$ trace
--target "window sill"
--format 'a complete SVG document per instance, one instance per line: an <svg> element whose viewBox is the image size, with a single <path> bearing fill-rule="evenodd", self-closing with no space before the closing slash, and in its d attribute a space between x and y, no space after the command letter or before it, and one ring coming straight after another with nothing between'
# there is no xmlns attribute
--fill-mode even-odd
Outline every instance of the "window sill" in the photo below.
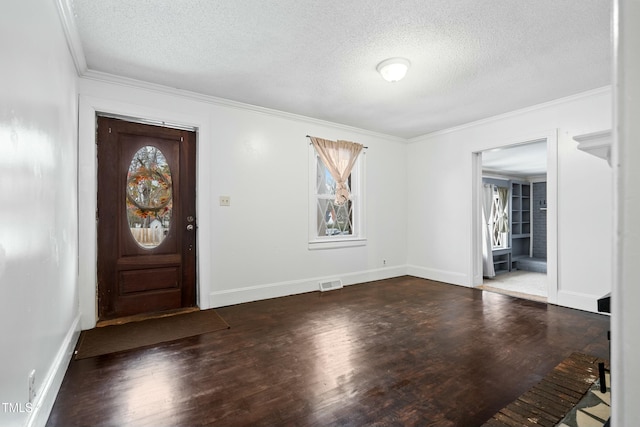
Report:
<svg viewBox="0 0 640 427"><path fill-rule="evenodd" d="M318 250L340 248L351 247L366 246L367 242L367 238L333 238L331 239L315 240L309 241L308 246L308 250Z"/></svg>

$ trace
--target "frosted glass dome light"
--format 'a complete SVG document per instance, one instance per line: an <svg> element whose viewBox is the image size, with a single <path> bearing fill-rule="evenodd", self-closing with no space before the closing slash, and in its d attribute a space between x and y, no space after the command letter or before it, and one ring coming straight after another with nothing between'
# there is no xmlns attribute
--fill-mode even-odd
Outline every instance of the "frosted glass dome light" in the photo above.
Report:
<svg viewBox="0 0 640 427"><path fill-rule="evenodd" d="M410 65L409 59L401 58L389 58L379 63L376 69L381 75L384 79L390 82L396 82L404 78L407 72Z"/></svg>

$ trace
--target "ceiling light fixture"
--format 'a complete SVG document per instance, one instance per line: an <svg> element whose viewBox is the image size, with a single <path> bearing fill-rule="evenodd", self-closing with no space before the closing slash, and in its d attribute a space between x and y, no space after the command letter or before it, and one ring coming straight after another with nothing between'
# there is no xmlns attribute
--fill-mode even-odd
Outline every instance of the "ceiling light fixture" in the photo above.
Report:
<svg viewBox="0 0 640 427"><path fill-rule="evenodd" d="M377 65L376 69L381 75L384 79L390 82L395 82L400 80L404 78L410 65L409 59L401 58L397 57L387 59L381 62Z"/></svg>

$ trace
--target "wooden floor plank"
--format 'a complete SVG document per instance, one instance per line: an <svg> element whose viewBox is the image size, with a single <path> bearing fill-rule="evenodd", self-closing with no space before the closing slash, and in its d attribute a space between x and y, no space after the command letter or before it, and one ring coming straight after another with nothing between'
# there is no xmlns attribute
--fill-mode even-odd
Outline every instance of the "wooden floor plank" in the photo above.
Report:
<svg viewBox="0 0 640 427"><path fill-rule="evenodd" d="M549 381L555 382L557 384L574 391L574 392L583 394L585 390L589 388L592 383L597 379L597 376L590 373L584 373L582 380L578 380L573 376L569 375L565 373L560 373L555 370L552 374L547 377Z"/></svg>
<svg viewBox="0 0 640 427"><path fill-rule="evenodd" d="M550 390L542 387L538 384L531 389L531 392L537 395L550 401L554 402L560 406L565 407L572 408L579 399L566 399L559 393L554 393Z"/></svg>
<svg viewBox="0 0 640 427"><path fill-rule="evenodd" d="M511 425L526 416L521 402L513 401L540 382L556 365L576 351L607 359L609 317L408 276L347 287L322 294L317 292L215 309L232 328L138 350L71 361L47 425L52 426L158 426L165 425L268 426L389 425L450 427L454 426ZM571 369L586 361L576 356L565 369ZM512 402L502 419L489 419ZM548 421L551 416L537 410L532 415ZM555 377L563 388L564 372Z"/></svg>
<svg viewBox="0 0 640 427"><path fill-rule="evenodd" d="M498 412L503 415L508 417L513 420L519 425L525 427L535 427L540 425L530 419L529 415L524 415L518 412L511 409L511 406L507 406Z"/></svg>
<svg viewBox="0 0 640 427"><path fill-rule="evenodd" d="M505 424L494 418L492 418L486 422L483 426L484 427L510 427Z"/></svg>
<svg viewBox="0 0 640 427"><path fill-rule="evenodd" d="M529 406L522 406L522 404L516 400L511 404L506 407L511 411L515 412L528 419L532 420L542 427L553 427L557 424L555 421L555 417L550 416L550 415Z"/></svg>
<svg viewBox="0 0 640 427"><path fill-rule="evenodd" d="M536 393L551 399L558 400L561 402L565 402L567 405L572 406L576 404L580 400L582 396L576 397L563 393L554 388L548 386L544 384L539 384L532 389Z"/></svg>
<svg viewBox="0 0 640 427"><path fill-rule="evenodd" d="M529 391L528 392L519 397L518 400L532 406L536 407L545 412L556 417L561 418L571 407L564 407L551 400L549 400Z"/></svg>
<svg viewBox="0 0 640 427"><path fill-rule="evenodd" d="M491 418L504 421L505 417L509 417L524 426L530 426L532 417L537 419L532 423L550 427L555 426L579 401L594 383L592 373L594 368L601 359L589 355L574 353L560 363L539 382L509 405L499 411ZM485 423L482 427L488 427L490 423Z"/></svg>
<svg viewBox="0 0 640 427"><path fill-rule="evenodd" d="M545 377L541 382L546 388L554 390L561 396L565 396L572 399L578 400L582 397L583 393L573 390L562 385L551 381Z"/></svg>

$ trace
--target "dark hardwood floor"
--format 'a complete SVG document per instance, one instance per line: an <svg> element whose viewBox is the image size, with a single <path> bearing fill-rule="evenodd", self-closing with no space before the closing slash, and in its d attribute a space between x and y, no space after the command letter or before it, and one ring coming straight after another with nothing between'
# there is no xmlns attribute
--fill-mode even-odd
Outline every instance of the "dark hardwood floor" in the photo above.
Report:
<svg viewBox="0 0 640 427"><path fill-rule="evenodd" d="M574 350L608 359L609 317L488 292L410 277L403 277L351 286L322 294L318 292L221 308L217 310L232 328L152 347L71 362L47 425L52 426L186 426L205 425L228 426L478 426L534 385Z"/></svg>

